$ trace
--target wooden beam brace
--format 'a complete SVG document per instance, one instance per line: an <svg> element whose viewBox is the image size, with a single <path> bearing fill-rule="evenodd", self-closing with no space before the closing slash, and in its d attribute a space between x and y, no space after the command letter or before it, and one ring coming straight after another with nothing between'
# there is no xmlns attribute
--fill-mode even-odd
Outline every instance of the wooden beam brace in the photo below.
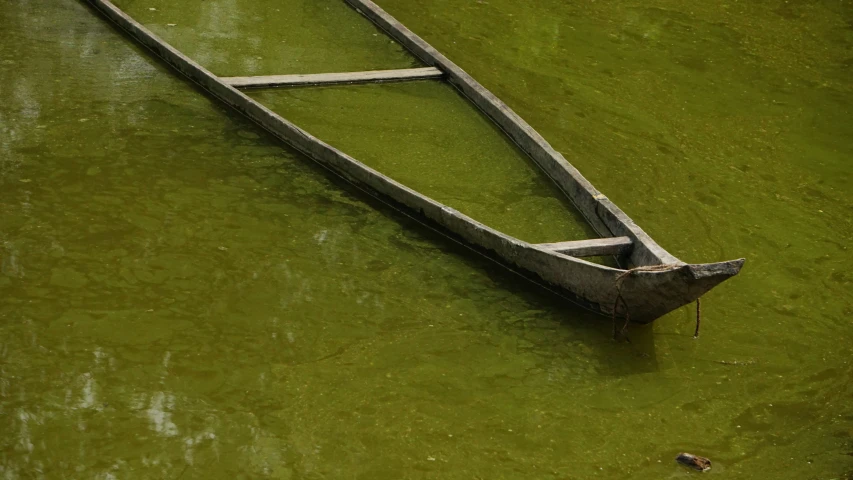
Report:
<svg viewBox="0 0 853 480"><path fill-rule="evenodd" d="M624 254L629 252L633 244L631 238L625 236L620 237L614 237L575 241L570 241L555 243L549 243L537 244L536 246L552 250L556 252L571 256L580 257L618 255Z"/></svg>
<svg viewBox="0 0 853 480"><path fill-rule="evenodd" d="M295 86L306 86L340 84L350 84L384 82L394 82L442 78L443 72L437 68L431 67L420 68L334 73L283 75L241 77L221 77L220 79L225 83L236 88L261 88Z"/></svg>

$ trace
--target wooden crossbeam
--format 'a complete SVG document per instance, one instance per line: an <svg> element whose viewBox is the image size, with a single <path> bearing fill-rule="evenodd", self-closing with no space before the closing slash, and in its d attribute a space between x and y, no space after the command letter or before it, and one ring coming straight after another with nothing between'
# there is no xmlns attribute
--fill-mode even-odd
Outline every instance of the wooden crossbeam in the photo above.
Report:
<svg viewBox="0 0 853 480"><path fill-rule="evenodd" d="M628 252L632 246L632 239L623 235L622 237L615 237L565 242L537 244L536 246L552 250L556 252L571 256L578 257L620 255Z"/></svg>
<svg viewBox="0 0 853 480"><path fill-rule="evenodd" d="M443 74L441 70L433 67L420 68L334 73L282 75L241 77L221 77L222 81L236 88L256 88L294 86L371 83L378 82L393 82L440 78Z"/></svg>

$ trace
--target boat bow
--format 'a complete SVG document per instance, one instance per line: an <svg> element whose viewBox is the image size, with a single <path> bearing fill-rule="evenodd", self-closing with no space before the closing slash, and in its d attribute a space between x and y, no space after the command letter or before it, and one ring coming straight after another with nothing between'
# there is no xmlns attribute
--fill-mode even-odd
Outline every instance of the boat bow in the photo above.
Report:
<svg viewBox="0 0 853 480"><path fill-rule="evenodd" d="M674 265L669 269L664 265L626 270L616 278L614 291L611 296L613 304L603 305L602 311L612 314L615 307L617 316L623 317L628 316L633 322L648 323L669 312L695 301L703 295L727 279L737 275L746 260L742 259L704 264L688 264Z"/></svg>

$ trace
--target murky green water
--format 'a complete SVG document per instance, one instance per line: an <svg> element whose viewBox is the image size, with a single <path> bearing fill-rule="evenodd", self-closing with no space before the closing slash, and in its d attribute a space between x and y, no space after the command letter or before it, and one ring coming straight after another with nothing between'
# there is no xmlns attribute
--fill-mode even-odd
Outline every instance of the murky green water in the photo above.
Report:
<svg viewBox="0 0 853 480"><path fill-rule="evenodd" d="M451 57L511 105L664 246L688 261L748 257L745 272L705 297L702 339L692 340L691 310L685 308L632 335L633 344L612 343L607 322L584 314L346 187L204 97L149 58L76 1L16 0L0 16L0 301L0 471L5 478L654 478L689 475L672 461L680 450L711 456L715 474L731 478L847 478L853 471L852 330L850 163L853 146L853 14L847 2L673 3L470 2L385 0L381 4ZM221 11L208 29L246 39L259 28L245 23L236 2L216 1L197 8ZM383 53L366 39L364 52L379 52L383 69L406 56L391 46ZM373 34L356 16L350 25L341 13L337 30ZM237 45L217 47L225 65L239 65ZM206 37L190 30L180 47L189 51ZM300 25L314 23L322 14L304 4ZM135 1L140 14L172 7ZM374 87L353 87L356 100ZM381 68L364 62L345 69ZM269 20L285 31L285 19Z"/></svg>
<svg viewBox="0 0 853 480"><path fill-rule="evenodd" d="M220 76L272 75L406 68L421 65L408 52L339 0L199 0L178 2L167 0L118 0L115 4L164 39L209 70Z"/></svg>
<svg viewBox="0 0 853 480"><path fill-rule="evenodd" d="M532 161L525 157L498 128L446 83L433 81L407 83L317 88L273 89L248 92L256 99L311 133L392 178L466 214L481 222L529 242L542 243L589 238L596 235L552 182L548 181Z"/></svg>

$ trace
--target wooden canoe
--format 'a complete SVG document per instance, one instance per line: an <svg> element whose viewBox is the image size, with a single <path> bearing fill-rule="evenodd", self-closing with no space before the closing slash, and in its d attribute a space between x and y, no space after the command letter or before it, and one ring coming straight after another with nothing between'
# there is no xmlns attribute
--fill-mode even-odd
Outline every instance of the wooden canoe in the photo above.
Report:
<svg viewBox="0 0 853 480"><path fill-rule="evenodd" d="M446 233L515 270L557 289L582 307L606 316L629 317L632 322L648 323L671 311L694 301L723 281L737 274L745 259L703 264L686 264L660 247L622 211L588 181L517 114L460 68L370 0L343 0L426 64L425 68L390 71L260 77L218 77L178 51L107 0L85 0L100 13L166 63L210 94L315 161L363 190L394 206L415 214L426 223L438 226ZM267 86L398 81L438 77L450 83L500 127L560 188L602 238L546 244L531 244L502 233L399 183L311 135L238 90ZM614 255L625 269L609 267L581 259L582 256Z"/></svg>

